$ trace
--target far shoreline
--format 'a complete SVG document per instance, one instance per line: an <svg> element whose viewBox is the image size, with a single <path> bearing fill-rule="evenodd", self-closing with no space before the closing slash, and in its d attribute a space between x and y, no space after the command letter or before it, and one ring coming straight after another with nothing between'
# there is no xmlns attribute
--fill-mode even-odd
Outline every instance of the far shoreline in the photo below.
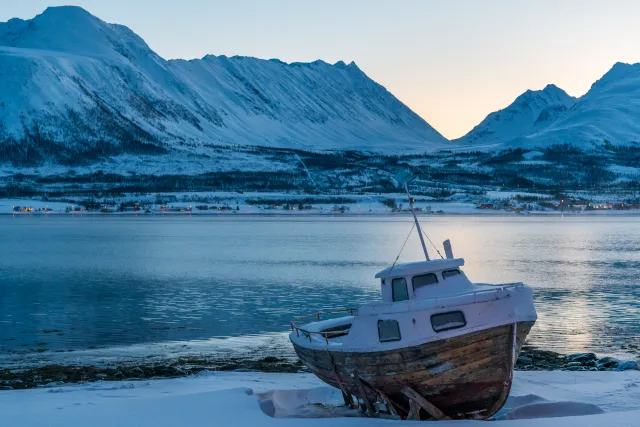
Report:
<svg viewBox="0 0 640 427"><path fill-rule="evenodd" d="M321 213L317 212L309 213L302 213L276 212L272 213L262 212L244 212L240 211L222 212L193 211L189 212L111 212L107 213L99 212L0 212L0 216L29 217L66 216L70 217L87 216L96 217L100 216L105 217L170 217L191 216L214 217L232 217L236 216L251 217L316 217L382 217L387 218L394 217L411 218L411 212L391 213L375 212ZM568 212L538 212L532 213L496 212L484 212L478 209L478 212L452 212L432 213L416 212L421 218L454 216L510 218L543 217L608 217L612 216L619 217L633 217L640 216L640 210L634 211L618 211L612 210L608 211Z"/></svg>

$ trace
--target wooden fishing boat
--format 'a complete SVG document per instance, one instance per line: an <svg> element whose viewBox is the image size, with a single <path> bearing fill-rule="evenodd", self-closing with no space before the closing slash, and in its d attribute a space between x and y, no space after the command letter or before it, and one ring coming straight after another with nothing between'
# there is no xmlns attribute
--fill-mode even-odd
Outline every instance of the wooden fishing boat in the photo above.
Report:
<svg viewBox="0 0 640 427"><path fill-rule="evenodd" d="M461 269L465 260L454 257L449 242L445 242L446 259L430 260L414 210L414 218L427 261L392 266L378 273L381 289L381 300L360 307L318 314L292 320L290 339L297 354L308 369L329 385L340 388L347 404L354 404L353 395L365 415L420 419L487 419L503 407L511 388L514 364L524 341L537 318L530 287L520 283L494 285L471 282Z"/></svg>

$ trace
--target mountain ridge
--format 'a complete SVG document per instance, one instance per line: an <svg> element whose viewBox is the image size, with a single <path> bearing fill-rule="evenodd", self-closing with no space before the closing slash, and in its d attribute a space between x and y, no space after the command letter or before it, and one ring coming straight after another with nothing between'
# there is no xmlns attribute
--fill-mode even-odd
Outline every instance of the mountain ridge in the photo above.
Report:
<svg viewBox="0 0 640 427"><path fill-rule="evenodd" d="M320 60L305 64L238 56L234 57L207 55L200 59L184 60L180 59L164 60L129 28L116 24L108 24L79 7L52 7L30 20L14 19L0 25L0 142L0 154L18 161L30 161L27 151L36 157L35 162L76 162L142 150L168 152L175 150L199 150L218 145L258 146L323 150L352 150L399 153L422 152L448 145L448 140L380 85L369 78L356 64L339 61L332 65Z"/></svg>

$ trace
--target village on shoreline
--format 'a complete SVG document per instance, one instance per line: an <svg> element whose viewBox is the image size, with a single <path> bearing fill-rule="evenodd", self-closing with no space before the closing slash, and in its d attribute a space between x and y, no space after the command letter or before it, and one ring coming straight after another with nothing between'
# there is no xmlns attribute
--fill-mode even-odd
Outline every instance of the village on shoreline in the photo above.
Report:
<svg viewBox="0 0 640 427"><path fill-rule="evenodd" d="M129 194L118 197L87 198L60 197L53 199L32 199L28 198L0 199L0 214L23 215L52 215L56 214L81 215L173 215L177 214L198 215L357 215L374 215L393 216L411 213L404 194L349 195L318 195L270 193L211 192L206 193ZM640 213L640 201L618 196L553 195L494 191L480 197L453 197L444 199L422 196L415 196L415 212L424 215L579 215L626 214L631 215Z"/></svg>

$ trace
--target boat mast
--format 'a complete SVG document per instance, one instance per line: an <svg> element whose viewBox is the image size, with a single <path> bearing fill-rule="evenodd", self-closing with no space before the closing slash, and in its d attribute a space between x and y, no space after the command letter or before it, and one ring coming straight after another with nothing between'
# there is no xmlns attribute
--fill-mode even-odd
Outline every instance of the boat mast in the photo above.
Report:
<svg viewBox="0 0 640 427"><path fill-rule="evenodd" d="M411 210L415 223L420 239L422 247L426 260L430 261L423 235L414 207L414 198L410 195L406 181L405 183L405 188L409 201Z"/></svg>

